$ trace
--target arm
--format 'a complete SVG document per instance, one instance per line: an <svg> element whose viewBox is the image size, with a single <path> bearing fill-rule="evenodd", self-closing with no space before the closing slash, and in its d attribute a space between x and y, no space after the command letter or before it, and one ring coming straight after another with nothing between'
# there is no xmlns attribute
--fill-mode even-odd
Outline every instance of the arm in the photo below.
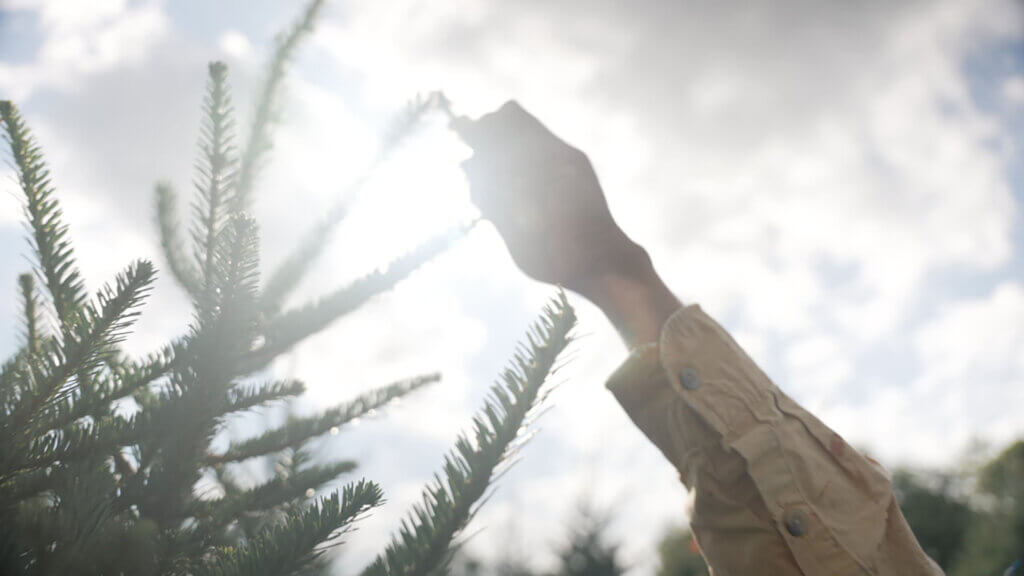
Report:
<svg viewBox="0 0 1024 576"><path fill-rule="evenodd" d="M696 306L682 307L655 272L647 252L624 234L612 217L587 156L557 138L519 105L512 102L475 122L456 118L452 126L476 152L465 165L473 200L498 229L517 265L530 277L576 290L603 310L633 352L629 360L610 378L609 387L633 421L679 471L682 482L694 492L693 531L715 576L758 574L793 575L835 575L862 574L912 576L942 574L923 552L900 513L887 474L778 389L732 339L725 330Z"/></svg>

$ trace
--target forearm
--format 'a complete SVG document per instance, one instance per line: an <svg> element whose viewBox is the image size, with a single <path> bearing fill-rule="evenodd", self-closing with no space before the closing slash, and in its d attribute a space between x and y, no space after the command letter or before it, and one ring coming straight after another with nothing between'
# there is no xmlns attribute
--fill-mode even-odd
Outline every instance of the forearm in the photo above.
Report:
<svg viewBox="0 0 1024 576"><path fill-rule="evenodd" d="M628 257L629 261L587 281L581 287L581 294L601 309L616 328L628 348L633 349L641 345L658 341L662 327L667 319L682 305L657 274L649 256L643 248L636 246L635 252Z"/></svg>

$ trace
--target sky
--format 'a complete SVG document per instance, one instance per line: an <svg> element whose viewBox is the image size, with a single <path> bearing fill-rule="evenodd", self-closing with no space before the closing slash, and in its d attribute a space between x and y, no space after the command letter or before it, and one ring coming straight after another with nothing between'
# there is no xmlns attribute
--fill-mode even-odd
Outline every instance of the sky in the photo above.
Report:
<svg viewBox="0 0 1024 576"><path fill-rule="evenodd" d="M388 120L415 94L443 89L457 113L476 117L514 98L593 160L614 215L627 233L648 249L659 272L684 303L698 303L725 326L777 384L851 442L890 466L961 467L971 446L999 447L1024 434L1024 157L1024 3L1010 0L903 0L895 2L708 2L329 0L318 28L301 49L285 89L283 118L253 209L263 232L264 261L270 269L372 163ZM18 102L48 156L87 285L96 289L136 257L161 260L154 222L153 183L162 178L188 193L207 61L226 60L243 127L273 39L302 9L299 1L0 0L0 96ZM385 294L305 343L271 368L275 375L302 378L310 388L296 409L307 413L404 376L440 370L444 381L319 444L324 455L358 458L361 473L382 483L389 502L346 539L338 569L353 571L374 556L471 415L531 320L554 291L519 274L493 228L484 221L443 255ZM524 556L544 567L582 499L615 513L611 531L634 575L652 573L657 539L668 526L685 522L686 495L672 468L632 425L603 385L628 352L598 310L576 296L579 335L535 436L472 525L468 549L485 558ZM459 163L472 153L435 120L379 167L292 304L298 304L384 264L430 235L476 216ZM16 183L7 164L0 167L0 327L0 355L16 348L15 277L30 265ZM169 278L161 278L128 349L143 354L186 328L189 303Z"/></svg>

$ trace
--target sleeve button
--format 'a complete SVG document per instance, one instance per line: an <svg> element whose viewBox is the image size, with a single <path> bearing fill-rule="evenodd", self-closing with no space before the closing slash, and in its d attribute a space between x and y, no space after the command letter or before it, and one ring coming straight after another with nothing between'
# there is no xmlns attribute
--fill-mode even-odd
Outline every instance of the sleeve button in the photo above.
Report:
<svg viewBox="0 0 1024 576"><path fill-rule="evenodd" d="M800 537L806 534L808 530L808 519L806 514L802 510L794 509L787 512L784 518L784 524L786 529L789 534L795 537Z"/></svg>
<svg viewBox="0 0 1024 576"><path fill-rule="evenodd" d="M696 371L691 368L683 368L680 372L679 378L682 386L688 390L697 390L701 385L701 381Z"/></svg>

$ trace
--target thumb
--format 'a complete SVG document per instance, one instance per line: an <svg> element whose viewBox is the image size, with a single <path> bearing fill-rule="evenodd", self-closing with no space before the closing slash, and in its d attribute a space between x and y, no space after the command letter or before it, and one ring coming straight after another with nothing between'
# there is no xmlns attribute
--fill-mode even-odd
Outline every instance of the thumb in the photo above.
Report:
<svg viewBox="0 0 1024 576"><path fill-rule="evenodd" d="M475 121L465 116L458 116L451 119L449 123L449 128L453 130L470 148L476 149L481 143L481 136L479 133L479 127Z"/></svg>

